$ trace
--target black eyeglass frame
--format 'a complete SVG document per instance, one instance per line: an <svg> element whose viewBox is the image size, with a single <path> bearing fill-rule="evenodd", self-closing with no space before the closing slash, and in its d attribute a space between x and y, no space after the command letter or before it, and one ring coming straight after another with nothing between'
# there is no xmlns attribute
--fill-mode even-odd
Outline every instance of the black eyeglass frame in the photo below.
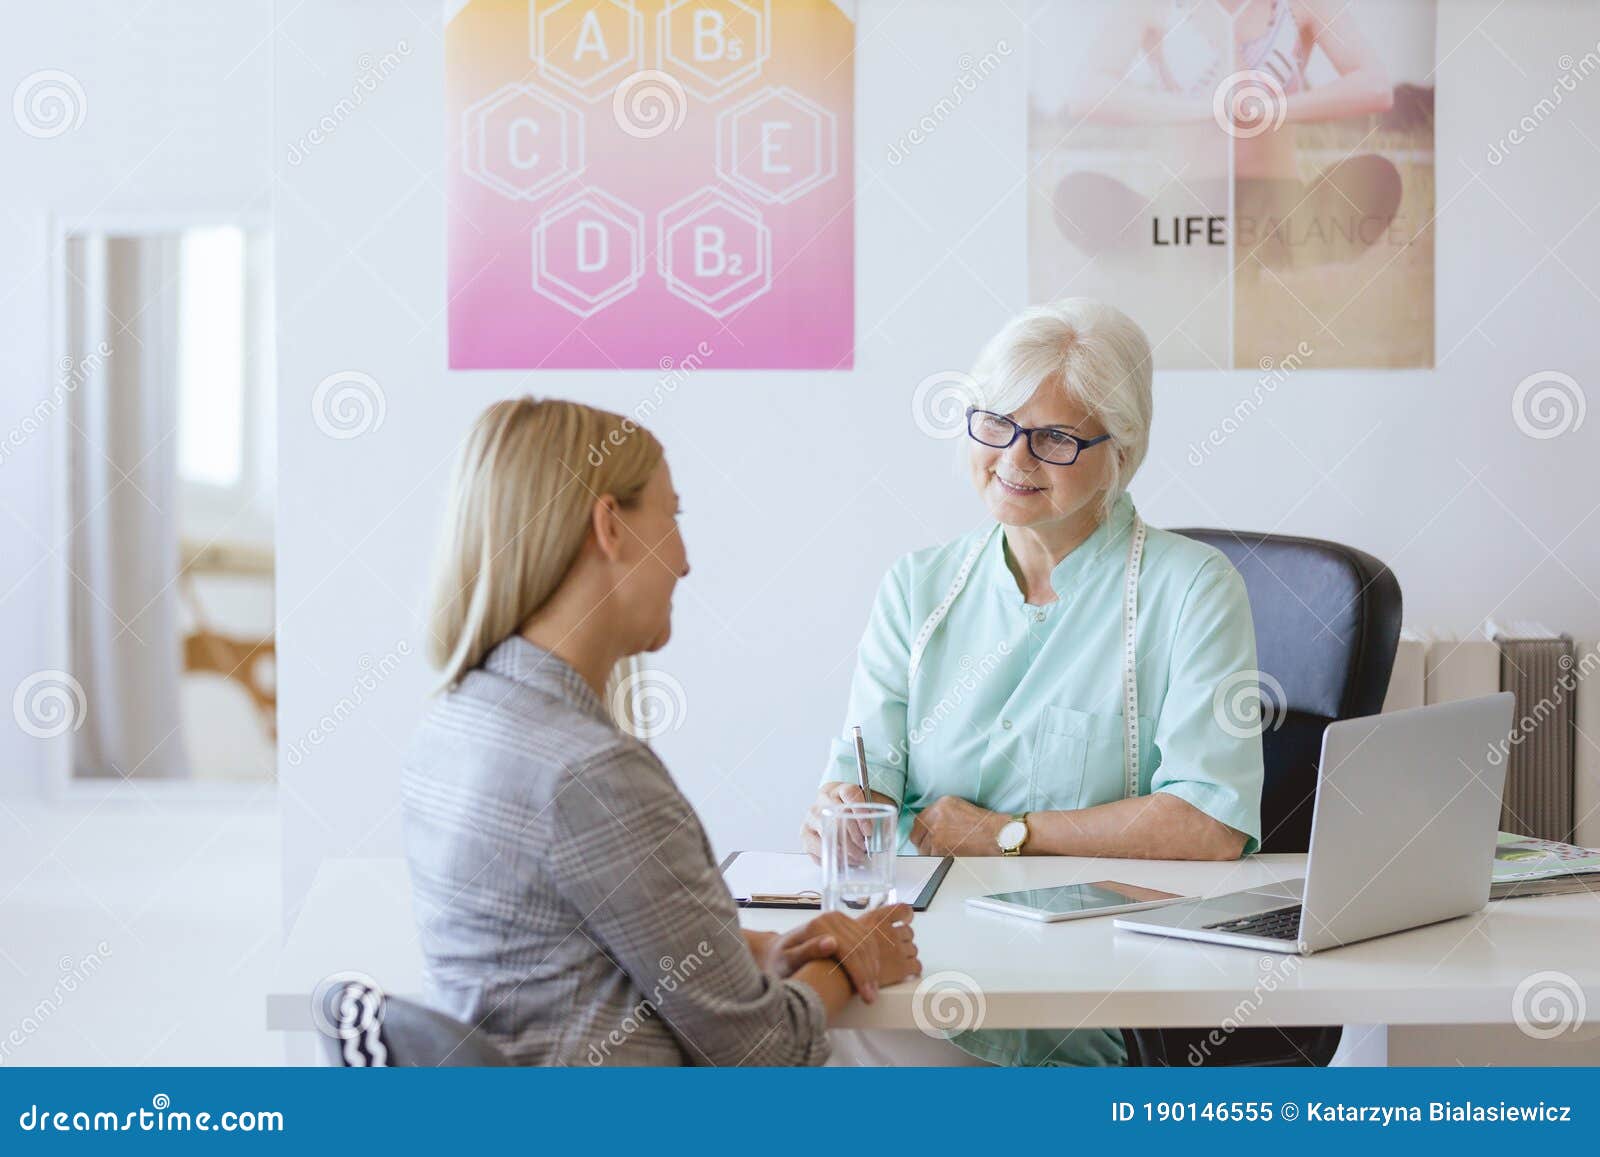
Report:
<svg viewBox="0 0 1600 1157"><path fill-rule="evenodd" d="M1026 445L1031 455L1037 460L1047 464L1069 466L1074 464L1083 451L1110 440L1111 434L1104 434L1086 439L1058 426L1034 427L1024 427L1006 415L969 406L966 411L968 437L988 447L998 449L1007 449L1020 437L1026 437ZM1068 438L1074 446L1072 457L1065 461L1048 458L1039 453L1033 441L1033 434L1045 432ZM1012 427L1012 435L1003 443L989 442L978 436L973 428L974 418L979 415L995 419Z"/></svg>

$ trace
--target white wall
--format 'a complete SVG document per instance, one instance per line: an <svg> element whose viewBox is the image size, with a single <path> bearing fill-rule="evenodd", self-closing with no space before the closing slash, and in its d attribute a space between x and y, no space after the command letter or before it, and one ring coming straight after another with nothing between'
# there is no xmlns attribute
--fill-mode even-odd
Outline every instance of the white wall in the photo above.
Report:
<svg viewBox="0 0 1600 1157"><path fill-rule="evenodd" d="M884 153L954 83L959 59L1029 35L1004 5L867 1L861 5L858 73L858 359L853 373L702 373L677 390L654 417L683 495L693 575L679 593L675 640L657 659L688 691L686 724L658 745L722 848L789 845L843 704L854 646L879 575L898 553L956 534L981 516L952 465L953 446L920 435L910 416L912 387L931 372L967 367L980 343L1024 302L1024 88L1020 51L898 168ZM1557 369L1600 389L1600 216L1600 78L1591 78L1498 167L1487 164L1487 149L1554 84L1560 55L1580 56L1600 41L1600 11L1576 0L1448 2L1439 9L1438 369L1403 373L1306 372L1295 377L1198 469L1186 461L1188 446L1233 411L1255 374L1159 374L1155 444L1134 493L1155 524L1214 524L1333 537L1372 551L1395 566L1414 623L1465 629L1488 615L1538 617L1590 636L1600 630L1600 523L1594 521L1600 417L1554 441L1526 438L1512 421L1511 390L1531 372ZM400 848L396 785L401 753L428 688L418 613L448 465L467 424L488 401L522 392L561 395L627 411L656 386L650 373L446 372L442 57L434 8L336 0L319 6L281 4L276 90L281 356L280 636L283 743L303 742L381 656L411 652L301 759L280 758L286 825L286 905L293 910L323 856L396 854ZM343 369L372 374L386 395L382 427L349 441L323 435L309 405L318 381ZM393 51L406 41L404 64L298 166L286 162L287 147L349 92L361 55Z"/></svg>
<svg viewBox="0 0 1600 1157"><path fill-rule="evenodd" d="M8 13L8 33L0 39L0 90L7 112L0 122L0 438L20 437L0 458L0 694L8 710L14 689L29 673L63 665L65 590L55 589L68 527L58 524L56 486L66 427L60 413L37 432L24 432L24 422L52 392L56 377L51 341L51 291L57 263L50 251L52 215L219 215L266 212L272 174L267 164L272 40L270 0L161 0L133 5L114 0L71 0ZM10 115L12 95L24 78L47 68L67 72L82 86L85 116L78 128L47 140L25 134ZM0 795L40 791L54 746L68 739L38 740L13 727L7 714L0 730Z"/></svg>

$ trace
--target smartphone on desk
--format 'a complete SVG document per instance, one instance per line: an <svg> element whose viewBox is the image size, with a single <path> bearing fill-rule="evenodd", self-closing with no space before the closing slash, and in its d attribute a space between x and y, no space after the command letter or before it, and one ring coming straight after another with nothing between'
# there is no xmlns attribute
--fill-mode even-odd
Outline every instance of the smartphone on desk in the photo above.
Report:
<svg viewBox="0 0 1600 1157"><path fill-rule="evenodd" d="M1120 914L1156 907L1189 897L1154 889L1108 880L969 897L966 902L971 906L1044 922L1054 922L1096 916Z"/></svg>

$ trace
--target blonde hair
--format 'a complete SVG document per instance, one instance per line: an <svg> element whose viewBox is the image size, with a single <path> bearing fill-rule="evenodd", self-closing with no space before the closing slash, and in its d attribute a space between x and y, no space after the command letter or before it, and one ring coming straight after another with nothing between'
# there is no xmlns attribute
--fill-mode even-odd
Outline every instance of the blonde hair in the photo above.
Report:
<svg viewBox="0 0 1600 1157"><path fill-rule="evenodd" d="M981 406L1004 413L1016 411L1047 383L1061 389L1104 425L1114 451L1112 480L1099 514L1103 520L1132 480L1147 452L1153 412L1152 357L1147 337L1137 323L1116 308L1090 298L1076 297L1030 308L1009 322L984 348L973 371Z"/></svg>
<svg viewBox="0 0 1600 1157"><path fill-rule="evenodd" d="M456 467L436 563L429 626L429 660L443 672L443 687L452 686L543 606L567 576L589 532L595 499L610 494L625 506L635 500L664 458L659 440L631 419L570 401L524 398L494 403L476 420Z"/></svg>

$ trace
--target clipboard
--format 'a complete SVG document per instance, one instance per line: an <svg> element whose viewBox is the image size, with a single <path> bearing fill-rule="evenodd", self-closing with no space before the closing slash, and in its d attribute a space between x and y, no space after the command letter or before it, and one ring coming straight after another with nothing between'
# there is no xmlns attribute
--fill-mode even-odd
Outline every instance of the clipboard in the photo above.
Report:
<svg viewBox="0 0 1600 1157"><path fill-rule="evenodd" d="M733 895L739 908L768 909L820 910L821 905L820 891L809 888L800 889L780 884L771 891L751 890L748 896ZM916 869L927 867L926 877L918 894L910 902L914 911L923 911L928 908L953 863L953 857L899 856L896 861L917 861ZM814 876L817 868L806 853L749 853L734 850L719 865L726 882L730 870L741 856L748 854L773 858L772 865L781 869L778 874L794 879L806 875Z"/></svg>

